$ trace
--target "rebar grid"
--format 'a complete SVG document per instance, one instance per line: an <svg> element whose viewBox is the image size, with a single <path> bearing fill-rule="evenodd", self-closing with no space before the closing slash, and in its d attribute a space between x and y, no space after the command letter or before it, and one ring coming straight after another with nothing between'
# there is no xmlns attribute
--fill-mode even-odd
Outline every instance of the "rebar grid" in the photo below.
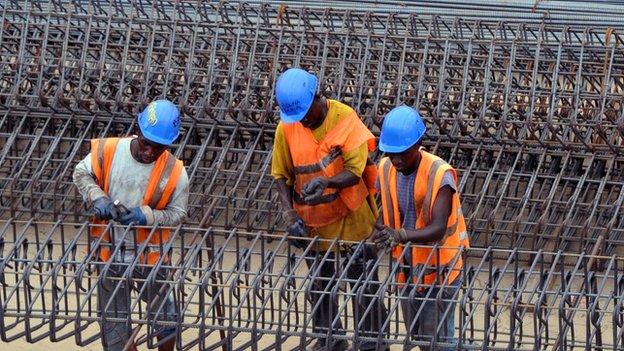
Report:
<svg viewBox="0 0 624 351"><path fill-rule="evenodd" d="M137 340L155 346L155 334L159 327L176 326L180 349L217 349L224 343L231 349L245 349L256 343L258 349L299 349L317 335L311 330L309 295L312 291L311 280L320 279L314 265L309 271L305 265L305 252L312 251L316 243L313 239L303 251L290 248L285 237L273 237L267 234L209 228L175 227L172 240L163 246L162 251L172 253L172 263L159 262L148 277L146 284L162 283L175 294L180 313L174 323L150 317L146 311L148 305L132 294L132 315L110 319L130 323L135 327L144 326ZM465 251L468 261L461 271L463 282L460 292L450 298L458 304L456 334L460 349L517 350L548 349L557 344L565 349L587 348L620 349L624 340L622 313L624 279L621 271L622 259L618 257L548 253L544 251L499 250L490 248ZM101 321L97 306L97 286L114 268L124 272L116 284L127 284L130 272L145 266L138 263L98 262L96 250L88 254L88 223L8 221L1 227L0 268L1 337L4 342L24 338L29 342L74 338L78 345L84 346L98 339L99 333L96 322ZM376 259L366 259L367 273L379 268L380 280L372 280L371 275L361 277L354 289L346 290L342 287L350 280L339 271L337 288L325 293L338 301L346 335L333 335L357 344L372 340L356 333L352 304L363 300L364 286L375 286L378 293L367 297L387 308L388 313L377 341L407 347L422 345L415 334L407 334L399 307L405 287L395 283L394 274L400 267L385 254ZM363 244L334 241L334 247L352 247L336 258L345 267L362 258ZM134 248L113 247L114 253L129 249L139 254L147 248L142 245ZM598 260L605 269L599 272L591 271ZM326 256L316 256L317 264L333 259ZM442 296L417 297L413 299L438 299ZM225 339L217 336L219 329L226 333ZM413 274L418 277L422 272L414 269ZM166 270L170 275L158 275ZM366 316L354 316L357 321Z"/></svg>
<svg viewBox="0 0 624 351"><path fill-rule="evenodd" d="M429 136L452 141L525 145L621 154L623 126L620 101L624 82L621 35L613 29L596 31L590 27L562 27L520 23L419 17L414 15L307 9L290 9L246 5L173 3L163 2L157 7L143 8L138 5L89 5L82 7L48 2L29 4L11 2L3 11L3 29L0 41L4 52L0 96L5 105L32 108L48 107L55 110L118 111L134 115L154 96L165 94L177 98L187 115L204 122L232 123L249 127L275 126L276 117L272 87L278 73L293 64L312 69L319 77L322 92L352 104L369 126L379 125L381 115L401 102L417 107L429 118Z"/></svg>
<svg viewBox="0 0 624 351"><path fill-rule="evenodd" d="M89 215L81 197L72 183L72 173L76 163L89 153L89 139L112 135L122 136L131 134L134 130L133 118L125 116L106 117L94 115L87 122L85 113L79 117L75 114L66 118L44 113L5 111L4 117L0 122L0 136L6 143L0 157L0 187L2 194L0 205L4 218L35 218L50 217L54 219L65 218L79 222ZM225 227L237 226L248 229L273 229L279 219L270 168L273 130L266 131L245 127L193 124L188 126L179 144L171 150L174 154L184 160L190 180L189 221L195 223L217 224Z"/></svg>
<svg viewBox="0 0 624 351"><path fill-rule="evenodd" d="M414 15L222 4L158 3L163 6L146 8L121 3L72 5L55 2L9 2L3 11L2 59L0 139L5 143L0 155L0 207L8 219L49 216L81 222L87 213L70 179L74 164L88 152L88 138L132 134L136 112L152 97L164 94L176 99L186 113L183 123L184 133L173 151L186 162L191 181L190 222L255 230L281 229L276 193L271 192L270 155L276 116L272 88L276 75L289 65L298 64L316 71L328 95L351 104L375 132L386 110L402 102L419 107L430 127L425 145L459 169L462 197L474 243L501 247L589 252L602 235L602 251L612 255L620 245L624 225L617 214L622 211L624 177L621 152L624 123L621 104L622 68L622 39L616 31L503 22L418 17Z"/></svg>
<svg viewBox="0 0 624 351"><path fill-rule="evenodd" d="M174 231L174 240L160 249L172 254L172 264L159 264L156 272L169 271L170 277L152 276L151 282L168 282L182 312L176 322L156 321L145 312L147 305L132 294L132 315L116 317L142 329L138 342L156 346L155 331L164 326L176 326L179 349L217 349L225 344L232 349L300 349L312 339L309 296L315 269L307 271L303 253L287 245L270 171L270 158L277 115L273 92L275 78L287 67L298 65L317 73L323 93L351 105L376 134L387 110L403 102L421 110L429 130L424 145L457 168L463 208L474 247L466 255L461 292L451 299L458 301L456 333L462 349L511 350L600 348L613 351L624 347L621 258L624 235L624 175L623 38L607 17L588 27L477 18L241 4L169 1L146 7L143 2L8 1L3 5L0 38L0 279L0 338L5 342L23 338L29 341L74 339L77 345L88 345L99 338L96 286L109 271L122 270L118 284L128 283L138 264L104 264L87 255L88 211L72 183L71 174L76 163L88 153L89 138L132 135L137 112L153 98L166 95L182 107L184 132L171 151L185 162L190 180L189 221ZM371 339L357 334L352 303L362 301L365 282L381 288L375 299L391 311L378 341L408 348L425 343L406 331L398 304L404 299L392 274L399 268L386 254L366 267L382 272L379 282L365 276L355 289L344 289L347 277L329 294L340 302L340 315L348 334L334 338L351 340L354 345ZM358 257L353 251L340 257L343 264L353 264Z"/></svg>
<svg viewBox="0 0 624 351"><path fill-rule="evenodd" d="M355 11L366 10L377 13L393 13L399 11L403 13L416 13L423 16L459 17L472 19L523 22L554 25L577 25L592 26L604 28L621 26L624 12L621 6L621 1L615 0L611 1L605 0L599 1L599 5L594 1L542 0L538 1L528 0L520 0L511 2L502 0L485 1L473 0L417 0L413 1L381 0L361 0L357 2L345 0L335 0L331 2L331 9L345 9ZM258 4L285 5L299 7L302 2L285 0L251 0L247 3ZM306 7L327 9L328 5L325 1L307 0L303 3Z"/></svg>
<svg viewBox="0 0 624 351"><path fill-rule="evenodd" d="M548 251L589 252L602 235L601 250L608 255L621 252L624 228L621 216L624 199L624 161L617 156L517 146L475 145L437 141L426 143L428 149L449 161L460 173L459 188L473 243L477 245L534 250L545 247ZM72 183L71 174L76 163L88 153L88 139L105 135L127 135L133 130L132 118L123 116L98 120L99 116L62 118L48 114L29 113L21 118L11 118L8 112L0 123L0 135L6 142L4 151L0 156L0 184L3 190L0 205L6 218L54 218L80 222L88 217L88 211ZM189 223L215 225L227 228L238 227L249 231L258 230L274 231L283 228L270 170L273 131L235 126L194 124L189 125L183 138L172 151L185 161L191 182L189 205Z"/></svg>

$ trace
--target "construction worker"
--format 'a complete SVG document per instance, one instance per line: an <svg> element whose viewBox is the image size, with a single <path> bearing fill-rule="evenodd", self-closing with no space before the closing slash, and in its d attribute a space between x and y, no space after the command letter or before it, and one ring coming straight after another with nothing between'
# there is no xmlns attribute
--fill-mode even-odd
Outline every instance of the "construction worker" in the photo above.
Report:
<svg viewBox="0 0 624 351"><path fill-rule="evenodd" d="M169 254L161 252L169 237L169 230L146 228L144 226L176 226L186 217L189 187L188 177L182 162L172 155L167 149L178 137L180 121L178 108L169 100L157 100L150 103L138 116L138 137L91 139L91 152L77 165L73 174L73 180L84 199L95 211L93 224L105 224L111 220L124 225L133 224L144 227L131 230L118 225L105 232L105 226L91 228L91 239L99 259L106 263L113 262L98 288L98 304L103 317L125 319L130 308L130 287L125 278L128 274L139 281L133 284L150 310L152 321L156 318L172 321L177 317L172 286L165 286L157 281L167 279L167 272L161 269L156 272L156 281L145 286L144 280L152 271L154 265L169 263ZM131 333L128 323L102 319L100 324L104 350L122 350L130 337ZM161 345L158 350L174 350L176 328L160 326L156 333ZM130 273L124 271L134 262L136 268ZM139 247L143 244L148 244L143 251Z"/></svg>
<svg viewBox="0 0 624 351"><path fill-rule="evenodd" d="M469 247L466 229L457 188L457 173L451 166L438 157L422 149L421 144L426 128L418 111L406 106L393 108L385 117L381 131L379 147L386 155L378 165L383 225L377 224L371 239L378 247L392 249L392 255L400 264L397 278L402 297L402 311L408 333L429 344L433 341L452 345L454 341L454 315L459 286L461 282L460 270L463 264L460 246ZM421 350L455 350L455 347L439 347L421 346ZM409 249L405 249L405 243L410 243ZM436 244L440 246L420 246Z"/></svg>
<svg viewBox="0 0 624 351"><path fill-rule="evenodd" d="M374 150L374 137L351 107L337 101L328 99L317 94L317 77L300 68L290 68L278 77L275 89L281 120L276 129L272 159L272 175L276 181L288 234L292 237L313 237L359 241L368 237L374 226L377 210L373 195L376 172L374 165L369 159L369 151ZM308 267L318 269L320 275L312 281L311 303L313 332L321 335L309 349L316 350L345 350L348 346L347 340L336 340L332 335L345 334L339 316L337 302L329 297L336 284L337 250L330 250L329 239L312 245L306 258ZM377 337L381 328L378 317L384 313L381 302L366 298L358 307L360 319L360 335ZM364 273L365 260L375 258L374 248L367 246L365 250L359 253L357 261L348 267L347 278L357 281ZM353 346L357 349L379 349L379 345L372 342ZM364 287L367 295L376 295L377 287L371 284ZM292 240L293 245L305 248L309 240ZM371 303L375 307L368 313L364 312ZM373 272L373 280L377 280L377 272Z"/></svg>

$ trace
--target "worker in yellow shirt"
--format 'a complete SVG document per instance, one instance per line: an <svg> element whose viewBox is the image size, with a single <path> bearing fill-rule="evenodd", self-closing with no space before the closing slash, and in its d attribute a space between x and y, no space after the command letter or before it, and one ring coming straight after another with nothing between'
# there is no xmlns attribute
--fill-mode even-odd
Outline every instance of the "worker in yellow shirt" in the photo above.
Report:
<svg viewBox="0 0 624 351"><path fill-rule="evenodd" d="M317 77L300 68L291 68L281 74L277 81L275 89L281 120L276 129L272 159L272 175L275 179L290 239L298 237L314 237L358 241L366 239L374 229L377 213L374 195L376 176L375 166L369 159L369 151L375 150L374 137L352 108L338 101L327 99L317 94ZM337 280L335 250L328 253L330 240L313 243L306 260L309 268L321 264L319 276L312 282L311 303L313 331L318 338L310 350L345 350L348 346L347 340L332 337L345 334L339 315L337 302L330 299ZM358 319L354 325L359 325L360 335L375 338L379 335L385 315L384 302L367 297L356 307ZM375 252L367 247L356 254L358 259L348 267L347 276L352 281L358 281L363 274L378 282L377 272L365 272L365 261L375 259ZM374 342L362 342L352 348L362 350L377 350L387 348ZM366 284L364 295L375 296L379 287L375 284ZM295 246L305 248L309 241L303 240L291 240ZM365 313L370 304L373 309ZM322 257L330 258L319 262ZM360 288L352 285L352 289Z"/></svg>

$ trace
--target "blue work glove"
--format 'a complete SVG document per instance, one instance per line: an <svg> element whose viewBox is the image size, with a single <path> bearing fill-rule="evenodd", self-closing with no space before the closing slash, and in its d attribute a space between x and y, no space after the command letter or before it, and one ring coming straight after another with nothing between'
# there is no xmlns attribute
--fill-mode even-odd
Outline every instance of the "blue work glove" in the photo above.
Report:
<svg viewBox="0 0 624 351"><path fill-rule="evenodd" d="M127 225L131 223L131 222L137 225L145 225L147 224L147 220L145 216L141 210L140 207L135 207L130 209L129 210L126 214L125 214L121 216L118 220L121 224Z"/></svg>
<svg viewBox="0 0 624 351"><path fill-rule="evenodd" d="M297 237L302 238L307 237L308 231L306 225L300 217L299 219L287 227L286 231L287 231L288 235L296 238L289 238L289 243L293 245L298 248L303 249L307 246L308 242L309 241L296 239Z"/></svg>
<svg viewBox="0 0 624 351"><path fill-rule="evenodd" d="M93 203L94 214L97 219L104 220L116 219L119 215L118 211L113 202L108 196L103 196L96 199Z"/></svg>
<svg viewBox="0 0 624 351"><path fill-rule="evenodd" d="M324 177L316 177L306 184L304 185L302 190L303 198L306 202L313 202L320 199L322 197L324 192L328 185L328 180Z"/></svg>

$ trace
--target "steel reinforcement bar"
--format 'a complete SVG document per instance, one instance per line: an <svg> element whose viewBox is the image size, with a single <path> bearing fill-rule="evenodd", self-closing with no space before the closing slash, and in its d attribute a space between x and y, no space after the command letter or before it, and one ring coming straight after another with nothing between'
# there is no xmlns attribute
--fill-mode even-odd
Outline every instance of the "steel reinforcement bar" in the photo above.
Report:
<svg viewBox="0 0 624 351"><path fill-rule="evenodd" d="M272 90L275 77L287 65L300 64L319 73L327 95L352 104L376 133L384 111L401 102L419 107L430 127L425 145L458 168L464 208L475 244L507 248L520 247L589 252L603 236L601 251L612 255L621 244L623 190L621 87L622 79L621 38L616 31L599 32L584 28L456 19L423 18L413 15L283 8L224 3L199 5L182 2L162 2L150 9L122 3L73 5L50 2L9 2L3 9L0 97L3 102L0 121L0 205L5 219L50 216L80 222L88 214L70 180L75 163L87 154L89 138L132 134L136 112L151 98L164 95L175 99L184 109L183 134L173 151L185 161L191 179L190 222L255 230L278 230L282 225L269 171L276 112Z"/></svg>

